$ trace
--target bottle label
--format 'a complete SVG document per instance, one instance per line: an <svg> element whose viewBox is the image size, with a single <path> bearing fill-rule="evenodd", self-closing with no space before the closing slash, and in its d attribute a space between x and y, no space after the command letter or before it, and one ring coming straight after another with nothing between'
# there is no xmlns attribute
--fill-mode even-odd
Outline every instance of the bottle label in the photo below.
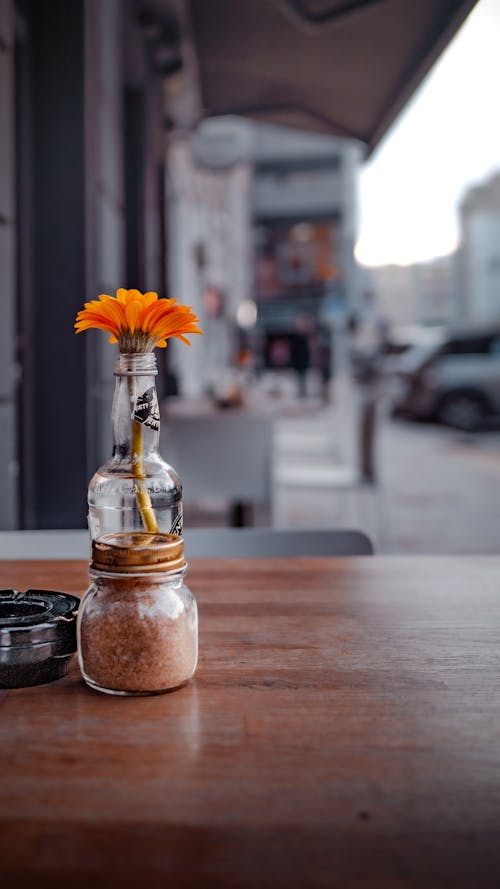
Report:
<svg viewBox="0 0 500 889"><path fill-rule="evenodd" d="M180 535L182 534L183 524L183 516L182 511L179 511L173 522L170 533Z"/></svg>
<svg viewBox="0 0 500 889"><path fill-rule="evenodd" d="M160 419L159 405L155 387L151 387L137 398L132 415L132 419L145 425L155 431L159 431Z"/></svg>

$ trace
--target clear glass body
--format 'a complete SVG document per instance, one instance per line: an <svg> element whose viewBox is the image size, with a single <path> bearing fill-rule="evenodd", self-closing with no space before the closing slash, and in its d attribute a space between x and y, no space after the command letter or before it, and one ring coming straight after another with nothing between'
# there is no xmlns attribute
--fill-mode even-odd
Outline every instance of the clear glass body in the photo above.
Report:
<svg viewBox="0 0 500 889"><path fill-rule="evenodd" d="M113 448L112 457L93 475L88 490L88 520L91 539L98 539L105 534L122 531L146 530L180 534L182 530L182 484L175 470L164 461L158 452L160 417L155 384L156 360L153 353L139 354L120 354L115 369L116 383L112 410Z"/></svg>
<svg viewBox="0 0 500 889"><path fill-rule="evenodd" d="M177 571L146 575L110 574L98 571L90 571L91 584L81 603L77 621L78 656L83 677L89 686L96 690L115 695L142 695L166 692L180 687L191 679L196 670L198 655L198 618L195 598L184 582L186 568Z"/></svg>

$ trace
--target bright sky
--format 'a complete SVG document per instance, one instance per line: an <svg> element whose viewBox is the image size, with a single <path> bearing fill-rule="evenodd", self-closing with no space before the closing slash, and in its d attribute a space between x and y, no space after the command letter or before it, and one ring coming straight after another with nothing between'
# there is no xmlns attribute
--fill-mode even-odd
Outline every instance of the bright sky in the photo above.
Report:
<svg viewBox="0 0 500 889"><path fill-rule="evenodd" d="M467 186L485 178L500 167L500 0L480 0L459 32L433 68L414 98L399 117L361 174L361 228L355 256L364 265L409 264L452 252L459 242L457 207Z"/></svg>

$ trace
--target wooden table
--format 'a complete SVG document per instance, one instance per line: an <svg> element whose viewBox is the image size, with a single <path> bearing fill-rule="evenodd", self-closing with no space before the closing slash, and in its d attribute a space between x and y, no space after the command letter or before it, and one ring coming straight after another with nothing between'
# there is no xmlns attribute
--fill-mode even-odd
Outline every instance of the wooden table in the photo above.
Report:
<svg viewBox="0 0 500 889"><path fill-rule="evenodd" d="M500 883L500 558L373 558L357 559L199 561L191 566L190 581L201 608L201 658L196 683L168 696L123 699L104 696L85 688L75 666L68 678L52 685L1 693L0 874L4 887L151 887L235 889L239 887L343 887L492 887ZM0 564L1 586L35 586L82 592L86 583L86 566L77 562L4 563Z"/></svg>

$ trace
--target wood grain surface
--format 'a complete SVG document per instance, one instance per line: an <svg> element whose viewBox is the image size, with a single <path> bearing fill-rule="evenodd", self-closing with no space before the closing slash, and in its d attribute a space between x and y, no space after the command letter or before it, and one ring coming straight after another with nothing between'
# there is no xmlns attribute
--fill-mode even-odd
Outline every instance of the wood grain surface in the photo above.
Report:
<svg viewBox="0 0 500 889"><path fill-rule="evenodd" d="M91 691L82 683L76 663L67 678L47 686L0 692L0 878L3 887L214 887L218 889L304 887L483 887L500 885L500 557L375 557L358 559L230 560L193 562L188 579L200 608L200 663L195 683L175 693L145 698L113 698ZM76 562L4 563L0 563L0 586L52 588L81 594L86 587L86 565Z"/></svg>

